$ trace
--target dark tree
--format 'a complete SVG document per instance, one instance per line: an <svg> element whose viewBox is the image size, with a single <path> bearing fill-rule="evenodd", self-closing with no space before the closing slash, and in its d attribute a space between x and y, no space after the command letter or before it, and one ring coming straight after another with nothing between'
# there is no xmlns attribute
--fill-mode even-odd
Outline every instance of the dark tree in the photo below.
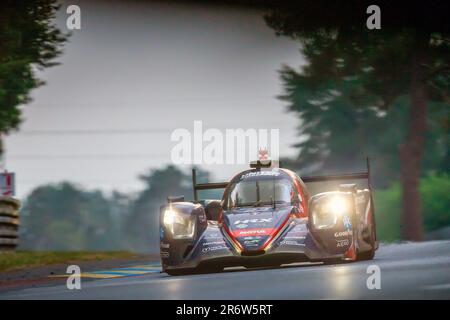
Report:
<svg viewBox="0 0 450 320"><path fill-rule="evenodd" d="M3 152L1 134L6 134L19 126L21 119L21 110L17 107L30 101L29 93L32 89L42 85L42 81L35 77L35 68L42 69L57 64L53 61L61 52L60 48L66 37L55 27L53 19L57 8L55 0L25 0L21 1L3 0L0 4L0 156Z"/></svg>
<svg viewBox="0 0 450 320"><path fill-rule="evenodd" d="M450 34L447 20L448 6L446 1L435 1L428 3L390 1L386 2L351 1L333 2L316 0L301 2L295 5L281 5L266 16L266 21L278 34L288 36L300 41L308 64L298 72L287 67L281 72L287 94L282 98L290 102L290 110L298 112L304 121L301 134L306 134L309 144L316 147L300 151L300 158L305 161L320 159L325 163L336 147L350 154L363 151L357 145L367 144L366 149L370 149L370 143L379 132L357 125L365 117L372 118L375 128L382 128L383 114L397 112L392 110L406 101L409 106L406 118L406 131L398 150L400 161L400 179L403 192L402 200L403 206L402 235L405 240L422 240L422 225L421 202L419 191L419 180L421 173L427 130L428 108L431 102L441 102L446 109L449 105ZM366 8L373 3L381 7L381 30L367 30L366 25ZM331 134L340 135L339 131L348 132L354 130L353 136L345 135L348 139L342 141L338 147L327 143L327 137ZM326 122L338 130L333 132L315 130ZM443 120L448 129L448 112ZM357 132L355 128L363 128L364 132ZM329 117L334 114L340 117Z"/></svg>

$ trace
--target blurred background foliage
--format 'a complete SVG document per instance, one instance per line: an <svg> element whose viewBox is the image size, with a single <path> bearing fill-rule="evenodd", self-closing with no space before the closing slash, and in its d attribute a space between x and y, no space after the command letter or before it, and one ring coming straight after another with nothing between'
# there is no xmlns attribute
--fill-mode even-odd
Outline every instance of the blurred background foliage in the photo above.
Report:
<svg viewBox="0 0 450 320"><path fill-rule="evenodd" d="M426 234L426 239L432 239L437 238L434 233L446 227L450 226L450 216L449 212L450 204L450 177L446 174L431 175L421 179L420 188L420 192L423 204L426 209L424 212L424 227ZM401 239L401 189L399 183L397 182L385 189L377 189L374 195L377 229L379 239L386 242L397 241Z"/></svg>

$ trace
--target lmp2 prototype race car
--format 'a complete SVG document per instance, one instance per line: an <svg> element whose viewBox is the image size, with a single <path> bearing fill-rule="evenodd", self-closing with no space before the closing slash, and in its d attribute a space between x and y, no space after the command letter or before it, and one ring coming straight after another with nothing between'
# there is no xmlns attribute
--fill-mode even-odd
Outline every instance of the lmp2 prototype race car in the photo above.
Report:
<svg viewBox="0 0 450 320"><path fill-rule="evenodd" d="M273 167L271 160L251 162L251 168L236 175L230 182L197 184L195 168L193 173L194 202L186 202L183 197L169 197L167 204L162 206L160 212L160 252L163 270L170 275L176 275L200 272L218 272L227 267L241 266L248 268L280 265L298 262L313 262L338 263L344 261L369 260L373 258L378 245L374 215L374 208L370 186L370 167L367 159L367 172L338 175L300 177L291 170ZM305 184L310 182L358 180L367 179L368 189L357 189L356 184L340 184L338 190L319 193L311 196ZM198 190L225 188L222 200L198 200Z"/></svg>

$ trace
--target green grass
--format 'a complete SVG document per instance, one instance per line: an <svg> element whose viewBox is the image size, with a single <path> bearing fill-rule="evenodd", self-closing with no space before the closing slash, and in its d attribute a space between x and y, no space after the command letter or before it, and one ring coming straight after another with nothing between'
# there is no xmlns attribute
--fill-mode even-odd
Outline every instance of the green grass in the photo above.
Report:
<svg viewBox="0 0 450 320"><path fill-rule="evenodd" d="M10 252L0 252L0 272L15 270L32 267L42 266L61 263L68 263L84 261L93 261L115 259L125 259L134 257L137 255L131 252L123 251L99 252L79 251L75 252L41 251L43 252L35 251L24 251Z"/></svg>

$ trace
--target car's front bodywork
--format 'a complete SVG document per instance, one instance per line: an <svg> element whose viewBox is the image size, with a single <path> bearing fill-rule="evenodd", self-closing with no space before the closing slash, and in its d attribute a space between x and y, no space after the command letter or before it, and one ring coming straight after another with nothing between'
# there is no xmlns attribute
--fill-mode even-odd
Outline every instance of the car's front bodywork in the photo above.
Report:
<svg viewBox="0 0 450 320"><path fill-rule="evenodd" d="M353 186L343 186L341 190L321 193L310 197L301 178L286 169L271 168L250 170L240 174L229 182L220 205L213 206L214 202L171 202L161 208L160 241L163 270L175 274L177 270L197 270L203 267L209 270L220 270L226 267L240 266L249 267L308 261L355 260L361 254L374 252L377 247L370 190L358 190ZM237 183L246 182L245 188L252 190L247 186L255 180L257 196L252 203L246 202L245 189L236 187ZM218 210L216 217L211 211ZM237 195L232 200L233 192ZM277 180L272 180L275 175Z"/></svg>

